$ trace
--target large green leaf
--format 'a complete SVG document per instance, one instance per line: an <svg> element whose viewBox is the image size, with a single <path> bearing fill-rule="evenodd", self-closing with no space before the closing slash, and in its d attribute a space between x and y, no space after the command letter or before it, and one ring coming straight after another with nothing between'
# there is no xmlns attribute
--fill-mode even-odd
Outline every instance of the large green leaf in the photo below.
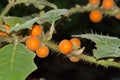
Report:
<svg viewBox="0 0 120 80"><path fill-rule="evenodd" d="M100 58L111 57L120 57L120 48L119 50L120 44L120 39L116 37L105 36L96 34L82 34L81 36L85 38L89 39L95 42L96 44L97 49L94 49L93 52L94 56L98 59Z"/></svg>
<svg viewBox="0 0 120 80"><path fill-rule="evenodd" d="M36 8L41 9L42 9L46 6L52 7L52 8L56 9L58 7L56 5L45 0L16 0L16 4L20 4L23 3L27 5L33 4Z"/></svg>
<svg viewBox="0 0 120 80"><path fill-rule="evenodd" d="M0 30L4 31L8 33L9 33L14 30L15 26L22 24L23 24L24 20L23 22L23 19L17 17L13 17L9 16L8 17L4 17L3 19L4 23L9 25L10 26L10 30L7 30L4 28L2 26L3 23L0 23L1 25L0 26Z"/></svg>
<svg viewBox="0 0 120 80"><path fill-rule="evenodd" d="M37 0L36 3L33 4L36 8L41 9L42 9L46 6L49 6L55 9L58 7L56 5L45 0Z"/></svg>
<svg viewBox="0 0 120 80"><path fill-rule="evenodd" d="M52 24L52 22L53 22L61 18L61 15L65 14L67 11L67 9L54 9L56 10L52 10L45 13L43 17L42 15L42 18L43 20Z"/></svg>
<svg viewBox="0 0 120 80"><path fill-rule="evenodd" d="M2 25L3 24L1 19L0 21L0 25Z"/></svg>
<svg viewBox="0 0 120 80"><path fill-rule="evenodd" d="M38 17L36 17L32 19L27 21L24 23L20 25L18 25L12 28L11 31L18 31L23 29L27 29L28 28L29 29L33 27L31 26L41 18Z"/></svg>
<svg viewBox="0 0 120 80"><path fill-rule="evenodd" d="M25 80L26 76L36 68L33 61L34 56L33 52L29 51L23 44L20 43L16 45L10 44L0 49L0 80Z"/></svg>
<svg viewBox="0 0 120 80"><path fill-rule="evenodd" d="M9 25L11 26L9 27L13 27L17 24L22 24L23 22L23 20L21 18L8 16L9 17L4 17L4 22Z"/></svg>

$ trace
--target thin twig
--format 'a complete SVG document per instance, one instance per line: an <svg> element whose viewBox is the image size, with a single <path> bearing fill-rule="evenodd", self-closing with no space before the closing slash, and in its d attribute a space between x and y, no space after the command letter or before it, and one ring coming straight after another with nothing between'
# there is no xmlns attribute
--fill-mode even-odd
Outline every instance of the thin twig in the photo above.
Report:
<svg viewBox="0 0 120 80"><path fill-rule="evenodd" d="M14 5L11 3L9 3L5 8L1 14L0 16L1 20L9 11Z"/></svg>

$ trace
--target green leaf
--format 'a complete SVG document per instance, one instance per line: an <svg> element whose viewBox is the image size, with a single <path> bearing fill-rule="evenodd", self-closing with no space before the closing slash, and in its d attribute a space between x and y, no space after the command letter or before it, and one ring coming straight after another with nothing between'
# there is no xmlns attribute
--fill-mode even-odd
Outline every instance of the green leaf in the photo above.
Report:
<svg viewBox="0 0 120 80"><path fill-rule="evenodd" d="M53 7L51 8L57 9L57 6L54 4L45 0L16 0L16 4L24 3L25 4L28 6L28 5L32 4L37 8L41 10L42 9L46 6Z"/></svg>
<svg viewBox="0 0 120 80"><path fill-rule="evenodd" d="M1 19L0 21L0 25L2 25L3 24Z"/></svg>
<svg viewBox="0 0 120 80"><path fill-rule="evenodd" d="M40 5L40 3L33 3L33 5L37 8L41 10L45 8L45 6L44 5Z"/></svg>
<svg viewBox="0 0 120 80"><path fill-rule="evenodd" d="M31 19L34 19L30 16L25 16L20 18L25 22Z"/></svg>
<svg viewBox="0 0 120 80"><path fill-rule="evenodd" d="M20 25L18 25L12 28L11 31L11 32L14 31L18 31L24 29L28 29L26 28L31 29L33 24L41 18L37 17L36 17L32 19L27 21L24 23Z"/></svg>
<svg viewBox="0 0 120 80"><path fill-rule="evenodd" d="M57 6L56 5L45 0L37 0L35 1L37 2L32 4L37 8L41 10L42 9L46 6L53 7L51 8L57 9Z"/></svg>
<svg viewBox="0 0 120 80"><path fill-rule="evenodd" d="M54 22L62 17L60 16L64 14L67 12L67 9L54 9L56 10L52 10L45 13L42 17L43 20L50 23Z"/></svg>
<svg viewBox="0 0 120 80"><path fill-rule="evenodd" d="M33 52L29 51L23 44L20 43L16 45L10 44L0 49L0 80L25 80L26 77L36 68L33 61L34 56Z"/></svg>
<svg viewBox="0 0 120 80"><path fill-rule="evenodd" d="M96 44L97 49L93 50L94 57L95 56L98 60L99 58L112 57L120 57L120 48L119 50L120 44L120 39L116 37L105 36L96 34L82 34L81 37L89 39L95 42Z"/></svg>
<svg viewBox="0 0 120 80"><path fill-rule="evenodd" d="M12 17L8 16L10 17L4 17L4 22L10 26L11 27L13 27L17 24L22 24L23 22L24 21L20 18L16 17Z"/></svg>

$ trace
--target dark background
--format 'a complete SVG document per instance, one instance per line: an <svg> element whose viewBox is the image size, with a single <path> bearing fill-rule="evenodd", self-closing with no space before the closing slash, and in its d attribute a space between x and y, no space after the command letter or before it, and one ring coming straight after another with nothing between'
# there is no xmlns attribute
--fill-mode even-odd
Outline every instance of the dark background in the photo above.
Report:
<svg viewBox="0 0 120 80"><path fill-rule="evenodd" d="M45 59L41 59L37 57L35 57L34 61L38 69L34 71L28 76L26 80L37 80L40 78L44 78L47 80L120 80L120 69L118 68L111 67L107 68L101 67L103 66L98 66L94 64L89 63L82 61L77 62L79 63L72 63L67 59L69 58L64 58L64 56L62 55L57 56L56 54L51 54L54 52L50 51L50 55L46 58ZM72 38L69 36L72 34L91 33L91 29L93 33L97 33L99 34L106 35L115 36L120 38L120 20L115 19L113 16L104 16L103 20L101 22L97 23L93 23L89 20L88 15L89 17L89 12L84 12L86 13L77 13L69 17L69 19L66 19L60 22L59 23L56 27L57 31L57 33L53 35L53 40L57 42L58 42L63 39L68 39ZM39 13L39 10L35 8L35 7L31 5L28 7L22 4L17 6L16 6L10 10L10 12L6 15L12 16L16 16L20 17L29 16L33 14L34 13ZM75 4L86 5L88 2L88 0L50 0L48 1L52 2L58 6L58 8L65 8L70 9L70 8L75 6ZM87 48L85 51L85 53L92 56L92 49L96 47L95 46L94 42L90 43L90 40L82 40L82 45L86 46ZM0 12L2 11L7 3L7 0L0 0ZM120 5L120 0L115 0L116 3L119 7ZM46 7L45 10L46 11L50 10L52 8Z"/></svg>

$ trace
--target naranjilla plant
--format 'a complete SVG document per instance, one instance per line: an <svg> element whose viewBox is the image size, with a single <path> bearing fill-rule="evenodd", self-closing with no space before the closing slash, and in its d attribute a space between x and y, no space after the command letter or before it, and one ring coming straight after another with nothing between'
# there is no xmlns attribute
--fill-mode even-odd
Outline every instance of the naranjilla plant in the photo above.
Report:
<svg viewBox="0 0 120 80"><path fill-rule="evenodd" d="M46 58L49 54L50 56L49 52L50 48L53 52L54 51L60 55L63 55L68 58L72 62L78 63L76 62L83 61L90 63L90 64L93 63L97 65L101 65L104 67L111 67L109 66L120 68L120 63L113 60L108 59L111 58L116 58L120 57L120 39L116 37L105 36L91 33L82 34L78 35L71 35L72 38L70 40L66 39L62 40L60 43L52 41L53 34L55 33L59 33L60 32L56 32L56 21L61 20L64 18L68 18L72 15L76 13L90 12L89 17L90 21L96 24L100 22L104 17L103 15L115 16L120 13L120 8L115 5L114 0L103 0L102 5L100 5L100 1L98 0L89 0L88 4L84 6L78 5L75 6L70 9L58 9L56 5L45 0L8 0L8 3L3 11L1 12L0 17L0 80L24 80L27 76L29 74L34 70L36 69L36 67L33 61L34 56L36 55L41 58ZM52 8L52 10L45 12L41 15L39 14L35 16L30 18L29 20L22 17L12 16L6 16L10 10L10 9L19 4L24 4L27 6L32 5L39 9L41 12L47 6ZM88 55L83 53L86 48L86 46L81 46L81 42L82 43L80 39L84 39L88 39L96 43L96 49L93 50L93 56ZM47 23L51 26L47 26L47 31L46 28L45 23ZM27 31L24 34L23 31ZM102 58L108 58L107 60ZM6 75L7 72L7 77Z"/></svg>

